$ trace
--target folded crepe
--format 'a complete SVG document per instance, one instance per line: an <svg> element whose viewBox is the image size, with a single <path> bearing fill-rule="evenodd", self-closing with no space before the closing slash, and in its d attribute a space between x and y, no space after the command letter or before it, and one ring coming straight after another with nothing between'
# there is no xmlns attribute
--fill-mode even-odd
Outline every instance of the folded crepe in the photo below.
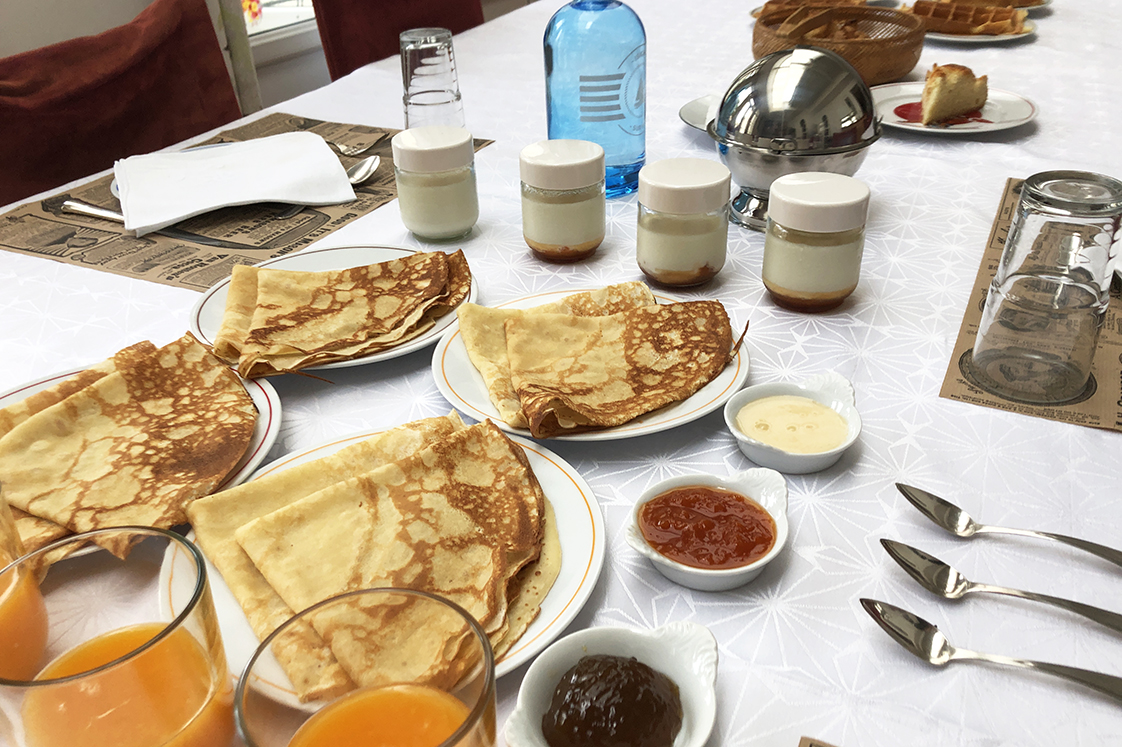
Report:
<svg viewBox="0 0 1122 747"><path fill-rule="evenodd" d="M505 327L505 320L535 314L569 314L575 316L603 316L657 303L648 286L640 282L629 282L610 286L594 291L575 293L558 301L524 310L491 308L473 304L464 304L457 311L461 335L471 361L485 381L490 399L497 409L502 420L513 427L525 428L528 424L521 409L521 404L511 382Z"/></svg>
<svg viewBox="0 0 1122 747"><path fill-rule="evenodd" d="M437 319L465 300L470 290L471 274L461 250L451 255L441 252L421 252L369 266L318 272L289 271L240 265L234 267L223 318L214 346L216 355L237 365L239 373L246 378L278 374L320 364L368 355L399 345L431 328Z"/></svg>
<svg viewBox="0 0 1122 747"><path fill-rule="evenodd" d="M0 439L14 428L32 416L62 401L71 395L121 367L128 367L130 362L153 353L157 348L149 341L142 341L119 351L110 358L75 374L52 386L37 392L0 410ZM71 532L66 527L44 518L32 515L18 508L12 507L17 529L25 551L31 552L67 535Z"/></svg>
<svg viewBox="0 0 1122 747"><path fill-rule="evenodd" d="M291 609L301 609L349 590L384 586L405 587L435 593L452 600L471 613L494 642L503 641L511 629L509 592L530 584L517 573L539 559L545 535L546 501L523 450L487 421L459 431L405 459L336 484L240 527L234 536L261 573ZM393 623L404 627L394 636L370 637L344 619L312 621L348 675L360 686L379 686L408 676L439 683L456 674L450 658L409 649L407 643L425 621L406 618ZM444 632L422 627L416 641L438 639ZM445 654L459 649L455 639L444 647Z"/></svg>
<svg viewBox="0 0 1122 747"><path fill-rule="evenodd" d="M638 308L609 316L581 317L558 314L530 314L510 318L504 323L512 383L534 438L542 438L623 424L645 413L692 395L724 370L731 357L732 331L724 306L718 301L699 301Z"/></svg>
<svg viewBox="0 0 1122 747"><path fill-rule="evenodd" d="M238 462L251 440L258 411L238 378L190 334L145 356L133 349L114 362L116 369L21 422L0 439L0 481L9 504L77 532L122 525L170 527L186 521L186 504L212 491ZM106 548L123 557L132 543L123 539L105 542Z"/></svg>
<svg viewBox="0 0 1122 747"><path fill-rule="evenodd" d="M423 419L397 427L350 445L331 455L278 471L231 489L193 501L186 509L199 546L216 567L244 611L255 634L262 640L293 615L294 611L276 593L235 540L234 533L242 525L296 502L336 483L405 458L465 427L459 417L453 413L445 417ZM273 653L288 675L302 701L333 698L353 688L353 684L319 635L309 625L294 625L274 642Z"/></svg>

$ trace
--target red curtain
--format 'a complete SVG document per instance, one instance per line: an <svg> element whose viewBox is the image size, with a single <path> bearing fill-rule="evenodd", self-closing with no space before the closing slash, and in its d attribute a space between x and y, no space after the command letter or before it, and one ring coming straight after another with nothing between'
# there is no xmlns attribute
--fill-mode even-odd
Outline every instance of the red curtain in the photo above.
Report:
<svg viewBox="0 0 1122 747"><path fill-rule="evenodd" d="M115 159L156 150L240 118L240 110L204 0L156 0L130 23L94 36L78 38L0 60L0 206L113 166Z"/></svg>

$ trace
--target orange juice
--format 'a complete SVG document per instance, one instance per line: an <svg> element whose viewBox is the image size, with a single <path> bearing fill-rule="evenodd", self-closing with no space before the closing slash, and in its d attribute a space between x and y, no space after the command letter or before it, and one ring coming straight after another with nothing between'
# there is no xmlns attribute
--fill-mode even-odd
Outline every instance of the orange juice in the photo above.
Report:
<svg viewBox="0 0 1122 747"><path fill-rule="evenodd" d="M343 697L323 708L302 725L289 743L289 747L436 747L449 737L464 723L470 712L467 706L453 696L436 689L419 685L402 684L387 687L360 689Z"/></svg>
<svg viewBox="0 0 1122 747"><path fill-rule="evenodd" d="M30 688L23 705L23 718L29 747L225 747L233 738L232 689L221 658L216 666L197 640L181 627L148 649L108 669L67 682ZM120 628L87 641L48 664L36 679L52 679L83 673L129 653L157 635L165 626L159 622Z"/></svg>
<svg viewBox="0 0 1122 747"><path fill-rule="evenodd" d="M48 622L45 604L33 573L21 568L12 570L0 577L0 677L15 680L30 680L38 673L45 649L48 631Z"/></svg>

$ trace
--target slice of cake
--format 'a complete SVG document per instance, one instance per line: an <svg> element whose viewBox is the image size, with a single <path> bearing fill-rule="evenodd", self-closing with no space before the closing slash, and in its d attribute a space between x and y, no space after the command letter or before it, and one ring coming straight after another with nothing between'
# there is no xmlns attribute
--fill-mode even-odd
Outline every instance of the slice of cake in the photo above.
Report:
<svg viewBox="0 0 1122 747"><path fill-rule="evenodd" d="M987 99L987 76L976 77L969 68L957 64L935 65L927 74L921 100L921 122L925 125L936 123L981 109Z"/></svg>

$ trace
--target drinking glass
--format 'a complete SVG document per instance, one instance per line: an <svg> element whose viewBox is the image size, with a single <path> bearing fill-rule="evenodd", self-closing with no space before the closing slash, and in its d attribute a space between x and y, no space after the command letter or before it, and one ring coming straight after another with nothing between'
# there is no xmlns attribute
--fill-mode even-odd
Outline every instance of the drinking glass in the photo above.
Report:
<svg viewBox="0 0 1122 747"><path fill-rule="evenodd" d="M404 92L403 99L405 128L433 125L464 127L464 118L453 49L451 30L442 28L417 28L400 33L401 60Z"/></svg>
<svg viewBox="0 0 1122 747"><path fill-rule="evenodd" d="M415 747L492 747L496 744L495 677L492 652L488 638L470 614L448 599L424 592L403 589L379 588L352 592L328 599L292 617L266 638L250 660L238 684L235 699L236 722L247 747L346 747L357 744L397 744ZM273 653L273 646L284 646L289 667L300 665L293 657L293 641L310 641L299 629L309 623L354 683L314 698L298 694ZM309 666L323 661L325 651L306 648Z"/></svg>
<svg viewBox="0 0 1122 747"><path fill-rule="evenodd" d="M25 555L0 571L0 588L7 589L0 603L0 641L14 637L24 642L23 671L4 674L0 681L0 743L17 747L224 747L234 740L233 684L229 675L201 552L183 537L163 530L139 527L120 527L73 535ZM168 590L173 583L192 589L181 608L173 608ZM134 543L126 558L117 558L98 544L124 541ZM166 560L167 550L174 546L180 561L170 565ZM66 557L47 566L49 558Z"/></svg>
<svg viewBox="0 0 1122 747"><path fill-rule="evenodd" d="M970 369L977 384L1006 399L1033 404L1059 404L1081 397L1087 388L1098 337L1109 302L1109 288L1118 260L1116 245L1122 213L1122 182L1103 175L1073 171L1050 171L1026 178L996 274L991 284L974 345Z"/></svg>

